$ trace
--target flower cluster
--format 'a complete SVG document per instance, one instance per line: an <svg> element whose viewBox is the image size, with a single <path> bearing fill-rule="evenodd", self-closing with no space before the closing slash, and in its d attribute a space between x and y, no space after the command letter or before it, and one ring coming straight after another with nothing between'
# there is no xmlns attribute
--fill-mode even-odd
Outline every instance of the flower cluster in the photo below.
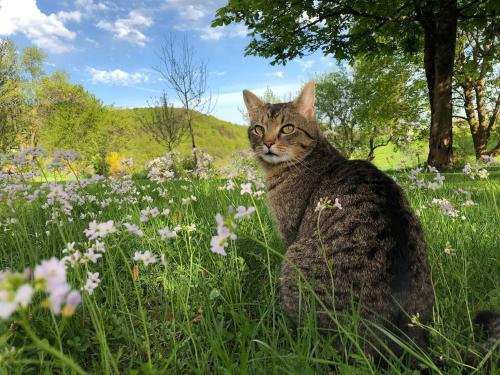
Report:
<svg viewBox="0 0 500 375"><path fill-rule="evenodd" d="M53 155L52 162L48 165L48 169L53 170L62 170L70 165L71 162L81 159L80 155L73 150L56 150Z"/></svg>
<svg viewBox="0 0 500 375"><path fill-rule="evenodd" d="M454 208L449 200L442 198L433 198L431 204L440 208L442 214L455 218L458 217L460 212Z"/></svg>
<svg viewBox="0 0 500 375"><path fill-rule="evenodd" d="M137 262L141 261L145 266L155 263L158 261L157 256L150 252L151 251L140 252L136 251L134 255L133 260Z"/></svg>
<svg viewBox="0 0 500 375"><path fill-rule="evenodd" d="M237 227L236 220L248 218L256 211L255 207L251 206L247 208L243 206L238 206L234 214L234 208L230 206L228 209L229 216L225 218L220 214L218 212L215 218L217 225L217 235L213 236L210 243L212 252L218 254L225 256L227 255L225 250L229 245L229 240L235 240L237 237L236 233Z"/></svg>
<svg viewBox="0 0 500 375"><path fill-rule="evenodd" d="M147 163L145 167L148 172L148 178L153 181L157 183L162 183L175 177L177 167L180 162L179 152L169 152L163 157L158 158L154 159Z"/></svg>
<svg viewBox="0 0 500 375"><path fill-rule="evenodd" d="M92 295L95 289L97 288L101 281L99 277L99 272L91 273L93 272L87 272L87 277L85 285L83 286L82 290L86 291L89 295Z"/></svg>
<svg viewBox="0 0 500 375"><path fill-rule="evenodd" d="M50 259L42 261L34 270L34 275L37 285L37 289L42 289L49 294L48 301L50 307L53 313L57 315L61 312L62 305L66 303L65 309L69 310L70 316L81 300L79 297L79 292L72 290L66 279L66 265L60 260L54 257Z"/></svg>
<svg viewBox="0 0 500 375"><path fill-rule="evenodd" d="M8 319L20 307L24 308L24 307L28 306L31 301L34 291L34 289L30 283L26 280L26 275L19 273L14 273L8 270L0 272L0 319Z"/></svg>
<svg viewBox="0 0 500 375"><path fill-rule="evenodd" d="M427 189L435 191L443 186L445 178L434 166L429 166L425 169L421 168L415 168L410 170L410 174L408 175L408 179L410 183L408 187L410 190L417 189ZM422 173L426 171L429 173L434 173L434 176L429 179L426 175Z"/></svg>
<svg viewBox="0 0 500 375"><path fill-rule="evenodd" d="M320 199L316 206L314 211L317 212L321 211L328 208L332 208L343 209L343 208L340 202L339 198L335 198L333 205L332 202L329 198L320 198Z"/></svg>
<svg viewBox="0 0 500 375"><path fill-rule="evenodd" d="M150 218L154 218L160 215L160 213L159 209L155 207L153 208L147 207L147 208L140 211L140 221L144 223L145 222L149 221Z"/></svg>
<svg viewBox="0 0 500 375"><path fill-rule="evenodd" d="M76 308L81 303L81 296L79 292L71 288L66 278L66 265L60 260L54 257L48 260L44 260L34 268L34 280L30 280L30 276L31 272L28 270L23 273L10 272L9 270L0 272L0 319L7 319L19 309L27 307L32 301L33 295L38 292L48 295L42 305L49 308L56 315L63 313L64 316L69 316L73 314Z"/></svg>
<svg viewBox="0 0 500 375"><path fill-rule="evenodd" d="M84 230L84 232L88 239L91 240L98 238L103 238L108 235L116 232L116 228L113 220L101 223L97 223L95 220L89 223L89 228Z"/></svg>
<svg viewBox="0 0 500 375"><path fill-rule="evenodd" d="M470 179L474 179L477 177L481 179L487 179L489 175L489 173L485 168L481 169L476 165L472 165L468 163L464 166L463 171Z"/></svg>
<svg viewBox="0 0 500 375"><path fill-rule="evenodd" d="M193 148L192 153L196 158L196 163L195 170L191 171L191 175L196 178L205 179L209 178L212 174L212 167L213 157L206 152L197 148Z"/></svg>

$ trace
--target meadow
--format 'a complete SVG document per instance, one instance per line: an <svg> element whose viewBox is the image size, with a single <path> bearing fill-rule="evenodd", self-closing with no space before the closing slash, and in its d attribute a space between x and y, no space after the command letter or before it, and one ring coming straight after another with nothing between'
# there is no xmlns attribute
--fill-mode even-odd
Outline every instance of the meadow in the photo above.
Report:
<svg viewBox="0 0 500 375"><path fill-rule="evenodd" d="M235 374L382 374L360 351L354 323L338 328L346 349L340 353L332 350L331 338L318 334L312 314L301 327L295 327L282 312L277 295L277 278L284 248L267 205L261 176L251 161L241 156L227 172L215 171L207 157L200 170L189 171L181 168L172 154L151 164L145 173L124 173L122 178L84 177L77 173L73 179L62 178L62 173L73 173L74 154L60 153L51 165L51 173L39 160L26 153L3 159L0 165L17 167L0 173L0 269L12 271L0 273L0 374L7 374ZM465 367L463 353L483 340L472 323L474 313L480 309L500 308L500 276L499 227L500 169L493 165L472 167L443 174L428 168L416 169L405 168L390 173L404 189L425 230L436 298L433 320L428 327L431 339L430 352L424 352L410 345L404 347L409 357L414 357L437 374L459 374ZM385 374L415 373L404 361L393 357ZM485 360L479 360L471 373L484 374ZM432 360L441 357L446 364L445 368L438 367Z"/></svg>

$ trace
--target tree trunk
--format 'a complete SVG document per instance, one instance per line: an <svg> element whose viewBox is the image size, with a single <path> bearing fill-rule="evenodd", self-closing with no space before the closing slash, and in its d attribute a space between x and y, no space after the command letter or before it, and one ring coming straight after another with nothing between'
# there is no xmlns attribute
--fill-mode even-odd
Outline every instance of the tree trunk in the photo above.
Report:
<svg viewBox="0 0 500 375"><path fill-rule="evenodd" d="M500 140L499 140L495 147L494 147L486 154L493 157L500 155Z"/></svg>
<svg viewBox="0 0 500 375"><path fill-rule="evenodd" d="M452 138L452 84L455 50L457 26L457 0L440 0L438 13L435 17L434 27L429 26L428 19L424 24L424 53L426 74L431 110L431 121L430 130L428 164L438 167L446 167L450 165L453 159Z"/></svg>
<svg viewBox="0 0 500 375"><path fill-rule="evenodd" d="M193 155L193 160L196 167L197 165L197 160L196 151L195 153L196 146L194 132L192 124L192 118L190 114L188 114L188 118L187 120L188 124L188 128L190 133L191 138Z"/></svg>
<svg viewBox="0 0 500 375"><path fill-rule="evenodd" d="M371 137L370 136L369 143L369 151L367 156L367 160L369 161L373 161L374 159L374 149L375 151L374 143L374 139Z"/></svg>
<svg viewBox="0 0 500 375"><path fill-rule="evenodd" d="M189 120L188 122L188 126L191 138L192 144L192 149L195 149L196 147L194 133L192 125L192 120Z"/></svg>
<svg viewBox="0 0 500 375"><path fill-rule="evenodd" d="M487 81L483 78L482 78L475 82L474 88L476 96L477 112L479 123L478 142L478 146L476 149L476 158L480 159L482 155L486 154L487 148L487 144L490 137L490 131L488 127L488 119L486 106L485 99L485 92L484 88Z"/></svg>
<svg viewBox="0 0 500 375"><path fill-rule="evenodd" d="M464 109L469 126L473 142L476 158L479 159L481 155L480 150L481 149L479 132L480 134L480 126L474 107L472 87L472 82L468 79L461 84L463 90L464 96Z"/></svg>

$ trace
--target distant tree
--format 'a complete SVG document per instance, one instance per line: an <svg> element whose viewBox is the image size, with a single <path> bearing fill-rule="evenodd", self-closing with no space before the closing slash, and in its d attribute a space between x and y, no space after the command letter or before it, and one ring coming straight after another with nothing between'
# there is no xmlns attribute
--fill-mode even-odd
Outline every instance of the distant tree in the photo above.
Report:
<svg viewBox="0 0 500 375"><path fill-rule="evenodd" d="M171 35L163 43L159 54L160 64L156 69L167 83L168 87L174 91L181 104L183 110L184 120L188 129L191 139L192 148L196 149L195 135L193 127L193 119L200 114L208 115L213 109L212 97L207 86L207 65L206 61L196 59L193 47L189 43L186 37L178 41ZM193 152L195 162L196 164L196 153Z"/></svg>
<svg viewBox="0 0 500 375"><path fill-rule="evenodd" d="M41 79L39 95L42 99L40 105L42 111L45 118L42 134L43 142L50 150L71 148L81 155L85 161L100 165L108 150L107 145L109 141L108 133L112 123L106 107L93 95L85 90L82 86L71 83L68 76L63 72L57 72Z"/></svg>
<svg viewBox="0 0 500 375"><path fill-rule="evenodd" d="M422 138L427 127L426 124L429 112L425 89L425 81L422 71L410 60L406 60L401 57L396 56L392 57L380 57L373 59L359 58L354 65L354 89L357 100L354 116L362 131L362 139L361 146L367 153L366 159L370 160L374 159L376 149L391 143L398 144L401 139L406 139L408 134L415 138Z"/></svg>
<svg viewBox="0 0 500 375"><path fill-rule="evenodd" d="M19 58L15 44L9 40L1 40L0 43L0 152L6 152L10 149L18 146L17 135L20 126L19 121L21 116L24 103L24 95L22 89L22 79L20 73Z"/></svg>
<svg viewBox="0 0 500 375"><path fill-rule="evenodd" d="M396 50L409 55L423 51L425 72L431 113L428 163L437 166L448 166L453 160L452 140L452 84L457 26L472 24L498 30L500 20L497 0L391 0L382 2L342 0L336 1L277 1L255 0L251 1L231 1L217 12L213 26L227 25L233 22L243 22L248 28L252 39L246 49L246 53L272 58L274 63L283 63L320 49L326 54L333 54L338 59L349 59L361 55L392 55ZM487 19L492 21L486 26Z"/></svg>
<svg viewBox="0 0 500 375"><path fill-rule="evenodd" d="M455 80L457 97L456 100L455 115L467 121L473 141L476 159L480 159L483 156L490 155L494 156L500 154L500 133L497 123L500 110L500 80L498 73L500 67L498 63L500 41L498 33L486 33L476 27L472 27L460 31L457 46L456 69ZM495 132L499 139L495 146L488 150L488 143ZM461 115L465 112L465 117Z"/></svg>
<svg viewBox="0 0 500 375"><path fill-rule="evenodd" d="M360 124L357 122L354 114L357 103L357 99L355 95L354 84L352 79L345 70L338 72L327 73L316 78L316 113L321 124L326 131L330 140L342 154L348 158L358 149L361 143L361 135Z"/></svg>
<svg viewBox="0 0 500 375"><path fill-rule="evenodd" d="M39 112L39 104L40 98L38 90L40 81L45 74L43 67L47 57L38 47L26 47L21 54L21 65L23 73L25 77L24 81L25 103L26 107L24 113L24 138L23 142L31 147L37 146L39 133L44 121Z"/></svg>
<svg viewBox="0 0 500 375"><path fill-rule="evenodd" d="M169 104L167 95L164 92L159 99L155 101L153 105L149 106L149 110L143 115L138 117L144 130L148 133L160 144L166 146L169 152L173 150L181 142L185 135L187 130L186 124L179 110L174 108L173 104Z"/></svg>
<svg viewBox="0 0 500 375"><path fill-rule="evenodd" d="M428 112L425 95L425 83L422 78L418 79L417 68L412 62L397 58L384 57L375 59L358 59L350 72L343 70L322 75L317 78L317 96L316 111L320 122L327 132L328 137L341 152L347 157L351 157L353 153L365 153L367 160L373 160L377 148L387 145L391 142L395 143L409 133L419 135L425 127L425 119Z"/></svg>

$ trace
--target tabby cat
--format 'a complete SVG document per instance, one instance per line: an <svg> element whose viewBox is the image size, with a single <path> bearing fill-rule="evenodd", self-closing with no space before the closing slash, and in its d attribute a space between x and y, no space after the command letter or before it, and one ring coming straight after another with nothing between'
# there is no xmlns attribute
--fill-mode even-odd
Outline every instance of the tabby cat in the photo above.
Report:
<svg viewBox="0 0 500 375"><path fill-rule="evenodd" d="M264 103L251 92L244 90L243 96L251 121L248 131L250 143L267 176L268 199L287 249L279 280L281 302L288 315L296 322L300 322L306 284L321 301L315 312L319 328L325 332L335 331L338 324L331 316L348 316L354 305L361 306L360 314L365 320L386 328L401 337L408 338L425 350L428 345L427 333L411 320L416 319L423 324L430 322L434 301L429 266L422 229L398 185L369 162L357 160L347 160L327 141L317 124L314 115L315 89L313 81L307 83L296 100L289 103L272 104ZM374 334L373 325L360 325L357 330L364 339L363 350L378 361L387 348L397 355L402 354L402 349L384 334ZM492 311L480 311L474 321L486 330L489 338L476 349L484 354L497 346L500 338L500 314ZM478 364L478 359L466 354L466 364ZM498 350L491 358L496 363Z"/></svg>
<svg viewBox="0 0 500 375"><path fill-rule="evenodd" d="M271 104L263 103L256 95L246 90L242 93L252 123L248 129L250 143L267 176L268 199L278 226L287 248L279 279L280 299L287 314L296 322L301 320L303 297L301 275L314 289L326 309L318 307L316 311L318 327L324 331L334 330L336 326L331 317L331 310L341 315L352 310L353 302L361 306L360 314L365 319L408 336L421 347L425 348L428 342L425 331L412 324L410 317L415 316L424 324L431 319L434 298L422 229L397 184L369 162L345 159L326 139L314 119L315 88L313 82L308 82L295 101L289 103ZM360 325L360 335L365 338L364 351L376 358L383 346ZM318 202L327 199L333 202L337 199L337 206L322 210L318 226ZM402 351L383 335L379 339L397 355Z"/></svg>

